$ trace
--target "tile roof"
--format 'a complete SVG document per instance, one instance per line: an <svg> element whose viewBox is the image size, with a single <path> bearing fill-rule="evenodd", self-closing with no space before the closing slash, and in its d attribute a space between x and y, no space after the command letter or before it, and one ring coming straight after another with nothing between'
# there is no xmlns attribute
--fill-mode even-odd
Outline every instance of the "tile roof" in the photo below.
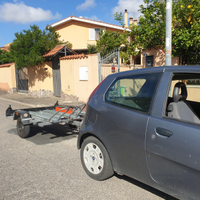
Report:
<svg viewBox="0 0 200 200"><path fill-rule="evenodd" d="M64 45L58 45L51 50L47 52L43 55L43 57L47 57L55 55L55 54L63 48L64 48Z"/></svg>
<svg viewBox="0 0 200 200"><path fill-rule="evenodd" d="M61 20L50 25L50 26L54 27L64 23L71 20L79 21L87 23L94 24L105 27L116 28L114 29L124 30L124 27L122 26L113 24L107 23L100 21L93 20L81 17L77 17L72 15L71 16ZM126 28L127 31L130 31L130 29Z"/></svg>
<svg viewBox="0 0 200 200"><path fill-rule="evenodd" d="M53 56L57 53L66 46L62 44L63 45L57 45L56 47L49 51L44 54L43 57L48 57ZM66 47L67 49L71 51L75 54L78 54L70 48L68 47Z"/></svg>
<svg viewBox="0 0 200 200"><path fill-rule="evenodd" d="M4 64L0 65L0 68L6 67L10 67L12 65L16 63L6 63L8 64Z"/></svg>
<svg viewBox="0 0 200 200"><path fill-rule="evenodd" d="M70 55L63 57L60 58L60 60L66 60L79 59L83 59L81 58L85 59L83 58L88 58L88 55L78 54L80 55Z"/></svg>
<svg viewBox="0 0 200 200"><path fill-rule="evenodd" d="M5 46L7 47L0 47L1 50L4 50L8 52L10 51L9 48L9 46Z"/></svg>

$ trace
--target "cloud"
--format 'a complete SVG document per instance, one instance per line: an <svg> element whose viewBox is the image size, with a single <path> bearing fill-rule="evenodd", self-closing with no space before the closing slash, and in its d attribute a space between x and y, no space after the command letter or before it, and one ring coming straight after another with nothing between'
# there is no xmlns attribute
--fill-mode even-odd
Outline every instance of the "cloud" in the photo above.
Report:
<svg viewBox="0 0 200 200"><path fill-rule="evenodd" d="M2 5L0 5L0 21L8 22L12 22L24 24L29 23L35 22L46 21L53 19L60 19L61 17L62 16L58 13L57 13L53 16L52 12L49 10L44 10L41 8L36 8L25 5L23 2L19 2L21 3L14 3L16 4L9 3L5 3Z"/></svg>
<svg viewBox="0 0 200 200"><path fill-rule="evenodd" d="M96 6L95 0L85 0L85 2L80 5L79 4L76 8L76 10L80 11L85 10L89 10L87 9L92 8Z"/></svg>
<svg viewBox="0 0 200 200"><path fill-rule="evenodd" d="M129 14L129 18L131 16L136 19L137 18L142 14L139 11L138 13L139 8L139 4L140 5L144 3L143 0L119 0L118 2L118 6L116 6L112 9L112 13L115 14L116 12L120 13L120 12L124 13L125 9L127 9Z"/></svg>
<svg viewBox="0 0 200 200"><path fill-rule="evenodd" d="M102 21L96 16L94 15L90 17L85 16L84 18L93 20L98 21Z"/></svg>

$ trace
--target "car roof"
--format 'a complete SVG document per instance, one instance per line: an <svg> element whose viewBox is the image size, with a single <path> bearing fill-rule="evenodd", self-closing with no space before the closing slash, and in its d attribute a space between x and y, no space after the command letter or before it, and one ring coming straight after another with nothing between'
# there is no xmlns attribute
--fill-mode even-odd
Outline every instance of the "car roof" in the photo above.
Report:
<svg viewBox="0 0 200 200"><path fill-rule="evenodd" d="M131 70L117 73L109 75L110 76L116 77L121 76L127 76L132 74L136 74L151 73L160 73L164 72L185 73L200 73L200 66L159 66L161 67L156 67L146 68Z"/></svg>

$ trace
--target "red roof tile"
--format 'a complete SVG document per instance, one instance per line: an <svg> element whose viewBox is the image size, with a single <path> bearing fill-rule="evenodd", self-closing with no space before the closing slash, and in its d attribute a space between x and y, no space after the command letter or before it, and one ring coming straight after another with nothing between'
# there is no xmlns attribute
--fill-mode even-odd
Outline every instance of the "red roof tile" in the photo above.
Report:
<svg viewBox="0 0 200 200"><path fill-rule="evenodd" d="M6 67L10 67L12 65L16 63L6 63L8 64L4 64L0 65L0 68Z"/></svg>
<svg viewBox="0 0 200 200"><path fill-rule="evenodd" d="M57 53L63 48L64 48L65 45L57 45L56 47L49 51L44 54L43 57L48 57L53 56ZM70 48L69 47L65 47L74 53L74 54L78 54Z"/></svg>
<svg viewBox="0 0 200 200"><path fill-rule="evenodd" d="M0 47L1 50L4 50L8 52L10 51L9 48L9 46L5 46L7 47Z"/></svg>
<svg viewBox="0 0 200 200"><path fill-rule="evenodd" d="M55 55L55 54L63 48L64 48L64 45L57 45L56 47L49 51L44 54L43 57L47 57Z"/></svg>
<svg viewBox="0 0 200 200"><path fill-rule="evenodd" d="M70 55L63 57L60 58L60 60L66 60L79 59L83 59L81 58L85 59L83 58L88 58L88 55L78 54L80 55Z"/></svg>

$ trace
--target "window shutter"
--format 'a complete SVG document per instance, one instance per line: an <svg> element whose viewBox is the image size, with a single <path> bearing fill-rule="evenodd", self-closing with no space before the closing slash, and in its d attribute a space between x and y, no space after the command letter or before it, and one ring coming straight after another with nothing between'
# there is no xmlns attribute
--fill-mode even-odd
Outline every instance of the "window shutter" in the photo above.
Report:
<svg viewBox="0 0 200 200"><path fill-rule="evenodd" d="M89 30L89 40L95 40L95 29L91 28Z"/></svg>

